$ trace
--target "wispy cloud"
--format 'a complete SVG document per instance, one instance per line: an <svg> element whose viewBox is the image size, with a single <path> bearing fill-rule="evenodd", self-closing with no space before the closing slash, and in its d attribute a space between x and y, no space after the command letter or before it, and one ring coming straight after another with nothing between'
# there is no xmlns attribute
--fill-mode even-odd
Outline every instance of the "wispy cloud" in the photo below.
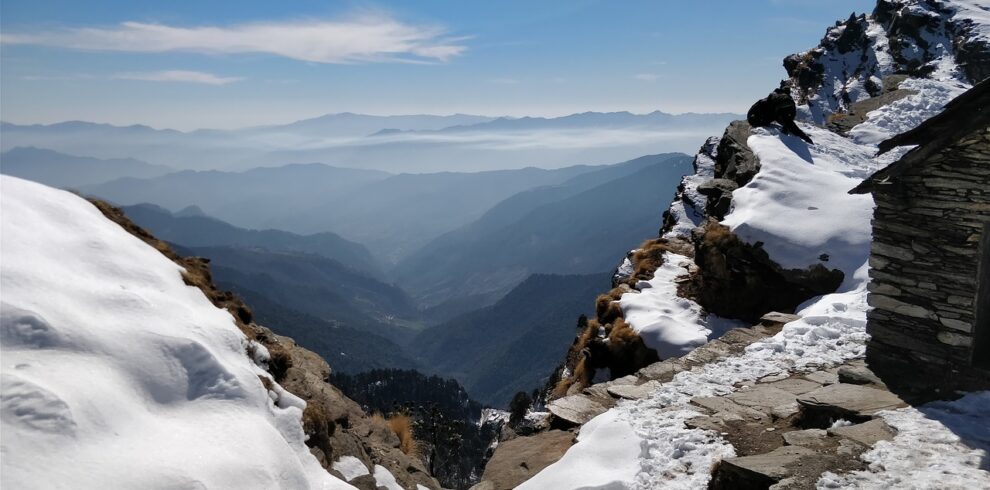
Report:
<svg viewBox="0 0 990 490"><path fill-rule="evenodd" d="M213 85L224 85L244 79L240 77L224 77L209 73L193 71L175 70L166 70L162 71L121 73L115 74L112 78L117 79L160 82L178 82L195 83Z"/></svg>
<svg viewBox="0 0 990 490"><path fill-rule="evenodd" d="M634 76L634 79L647 82L655 82L663 77L657 74L651 73L641 73Z"/></svg>
<svg viewBox="0 0 990 490"><path fill-rule="evenodd" d="M184 27L138 22L125 22L116 26L104 28L92 27L28 33L3 33L0 38L1 43L36 45L85 50L152 53L163 52L189 52L213 54L264 53L315 63L409 62L414 63L444 62L465 52L464 38L447 37L443 27L406 24L382 13L372 13L336 20L316 20L248 23L225 26Z"/></svg>

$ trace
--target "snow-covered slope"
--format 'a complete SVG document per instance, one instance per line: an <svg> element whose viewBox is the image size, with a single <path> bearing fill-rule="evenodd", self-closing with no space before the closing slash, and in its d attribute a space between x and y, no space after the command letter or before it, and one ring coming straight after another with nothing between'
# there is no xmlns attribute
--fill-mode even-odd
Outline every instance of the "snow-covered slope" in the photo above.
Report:
<svg viewBox="0 0 990 490"><path fill-rule="evenodd" d="M749 346L745 353L680 373L644 400L622 402L583 426L577 443L558 462L546 468L519 488L704 488L715 463L736 453L718 432L686 428L685 421L699 414L689 403L691 397L725 395L764 376L818 370L865 356L867 292L873 202L870 196L847 194L864 178L903 155L905 148L874 159L879 141L909 129L939 112L947 102L971 86L967 72L958 65L952 42L980 41L990 26L988 7L977 2L879 1L878 12L928 19L911 37L895 30L896 22L870 17L857 17L829 30L820 48L796 56L822 75L818 82L798 84L800 69L788 67L804 120L798 124L817 143L812 145L772 128L755 128L745 143L761 163L758 174L732 193L732 207L720 222L747 243L760 243L771 259L786 268L802 269L818 264L843 271L845 280L836 292L811 299L799 308L800 320L786 324L778 335ZM881 413L882 418L902 433L865 454L869 469L845 475L824 474L818 484L824 488L929 488L943 485L953 488L990 488L990 477L984 462L990 449L990 413L986 411L987 393L976 393L957 401ZM673 356L703 342L723 320L706 314L695 301L677 297L674 281L694 266L689 258L667 252L653 279L636 284L639 292L627 293L620 301L627 320L649 345ZM699 185L712 178L716 142L708 141L695 159L696 174L685 178L680 195L671 206L664 238L687 238L705 218L705 197L696 192ZM882 83L881 77L909 67L914 75L899 86L916 93L873 111L845 137L817 125L855 101L871 97L865 82ZM845 29L863 28L855 49L838 49ZM617 453L635 459L638 464L616 463ZM970 441L960 441L959 432L969 434ZM913 51L917 39L929 41ZM891 39L900 44L892 53Z"/></svg>
<svg viewBox="0 0 990 490"><path fill-rule="evenodd" d="M271 378L246 355L246 340L229 313L214 306L198 288L184 284L179 266L102 215L93 205L73 194L4 175L0 180L2 215L0 268L2 349L2 488L218 488L352 488L324 471L306 447L300 420L305 403L274 384L268 392L259 378ZM263 347L255 346L259 359L264 357Z"/></svg>

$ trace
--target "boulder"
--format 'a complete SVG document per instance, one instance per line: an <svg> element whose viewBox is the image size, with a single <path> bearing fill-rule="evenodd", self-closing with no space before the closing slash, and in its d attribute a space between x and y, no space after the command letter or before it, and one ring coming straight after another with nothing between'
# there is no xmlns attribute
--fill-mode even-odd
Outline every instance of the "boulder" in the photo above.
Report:
<svg viewBox="0 0 990 490"><path fill-rule="evenodd" d="M550 430L526 437L520 437L500 443L486 466L480 482L474 486L471 490L510 490L527 480L546 467L560 459L574 441L574 433L558 430Z"/></svg>
<svg viewBox="0 0 990 490"><path fill-rule="evenodd" d="M837 373L839 381L842 383L865 385L870 384L885 387L883 381L873 373L870 369L863 365L853 365L851 366L844 366L840 367Z"/></svg>

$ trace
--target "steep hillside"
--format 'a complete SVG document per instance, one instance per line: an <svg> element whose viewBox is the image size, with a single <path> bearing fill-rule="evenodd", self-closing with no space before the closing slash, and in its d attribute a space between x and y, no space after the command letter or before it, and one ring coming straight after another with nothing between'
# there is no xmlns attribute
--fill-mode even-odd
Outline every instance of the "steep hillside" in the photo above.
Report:
<svg viewBox="0 0 990 490"><path fill-rule="evenodd" d="M310 208L288 213L265 225L306 233L327 230L333 230L351 239L361 242L379 256L392 263L419 249L435 237L472 221L500 201L516 193L536 187L561 183L574 176L597 169L590 166L579 165L555 170L532 168L471 173L451 172L420 174L400 174L334 195L328 195L324 201Z"/></svg>
<svg viewBox="0 0 990 490"><path fill-rule="evenodd" d="M518 488L734 488L777 483L788 488L978 487L990 484L982 459L990 440L977 426L985 423L986 393L974 393L956 401L908 407L876 378L871 381L847 377L854 368L869 373L862 360L865 350L873 202L870 196L848 194L862 179L900 157L906 148L877 157L878 142L910 129L941 111L945 104L985 77L990 45L990 13L983 4L968 1L880 0L871 15L854 16L828 29L818 48L786 58L787 77L780 86L798 102L798 125L814 143L795 137L777 126L753 127L742 121L732 123L721 138L708 141L695 158L695 173L685 178L665 218L661 236L626 257L613 278L614 289L598 299L597 315L573 346L550 407L550 424L582 424L576 446ZM828 437L844 433L832 425L838 414L815 425L811 420L817 402L828 392L887 397L885 409L859 413L853 428L880 427L887 432L856 447L832 437L846 452L797 440L803 429L818 428ZM796 312L796 316L777 314L764 320L775 328L736 329L723 340L713 340L732 326L747 326L771 310ZM610 383L592 385L603 371Z"/></svg>
<svg viewBox="0 0 990 490"><path fill-rule="evenodd" d="M592 313L589 301L607 278L607 274L586 275L532 275L493 305L452 319L445 323L421 332L410 345L410 352L416 355L424 369L461 381L473 397L481 402L502 408L506 407L513 394L519 391L530 391L543 386L560 355L574 336L578 315Z"/></svg>
<svg viewBox="0 0 990 490"><path fill-rule="evenodd" d="M312 351L327 361L336 373L357 373L377 369L413 369L419 367L418 363L410 358L393 338L380 334L334 321L327 320L289 308L268 298L264 293L252 290L217 279L218 287L234 291L250 305L258 323L265 325L285 336L293 338L300 346Z"/></svg>
<svg viewBox="0 0 990 490"><path fill-rule="evenodd" d="M172 172L171 168L161 165L154 165L138 160L129 158L111 159L102 159L69 155L49 150L31 147L15 147L0 154L0 173L14 176L60 188L77 188L83 186L97 184L124 177L143 178L157 177Z"/></svg>
<svg viewBox="0 0 990 490"><path fill-rule="evenodd" d="M204 247L225 246L269 249L269 251L300 252L323 256L364 274L380 279L383 274L379 266L365 247L328 231L312 235L300 235L279 230L250 230L234 226L220 220L199 214L202 210L186 208L175 214L155 205L147 204L121 207L132 221L150 231L162 240L190 247Z"/></svg>
<svg viewBox="0 0 990 490"><path fill-rule="evenodd" d="M181 253L209 258L217 281L228 286L236 292L243 290L261 292L269 299L288 308L345 326L388 336L409 336L413 333L406 326L417 319L418 313L411 301L401 289L355 272L335 261L313 254L286 252L275 252L259 249L228 247L176 247Z"/></svg>
<svg viewBox="0 0 990 490"><path fill-rule="evenodd" d="M397 281L425 304L437 304L464 296L498 298L532 273L584 274L609 270L614 266L614 258L628 250L630 243L638 243L656 233L655 218L674 192L681 176L690 171L688 157L660 155L641 159L625 165L579 176L559 186L535 189L503 201L476 222L441 237L401 263L394 272Z"/></svg>

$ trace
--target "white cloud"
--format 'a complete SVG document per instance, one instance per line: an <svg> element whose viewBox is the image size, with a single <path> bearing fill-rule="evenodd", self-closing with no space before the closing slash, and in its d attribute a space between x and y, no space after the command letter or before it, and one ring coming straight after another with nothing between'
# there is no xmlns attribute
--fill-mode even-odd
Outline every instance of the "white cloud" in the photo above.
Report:
<svg viewBox="0 0 990 490"><path fill-rule="evenodd" d="M105 28L78 28L36 33L2 33L0 41L5 44L26 44L85 50L152 53L177 51L213 54L263 53L304 61L318 63L403 62L421 63L444 62L464 52L467 48L461 43L465 38L447 38L442 27L413 25L400 22L385 14L376 13L356 16L341 20L318 20L250 23L224 26L181 27L139 22L125 22L117 26Z"/></svg>
<svg viewBox="0 0 990 490"><path fill-rule="evenodd" d="M642 73L634 76L635 79L637 80L649 82L655 82L662 77L660 75L652 73Z"/></svg>
<svg viewBox="0 0 990 490"><path fill-rule="evenodd" d="M175 70L122 73L117 74L111 77L117 79L147 81L162 82L179 82L196 83L214 85L224 85L244 79L237 77L223 77L209 73L193 71Z"/></svg>

